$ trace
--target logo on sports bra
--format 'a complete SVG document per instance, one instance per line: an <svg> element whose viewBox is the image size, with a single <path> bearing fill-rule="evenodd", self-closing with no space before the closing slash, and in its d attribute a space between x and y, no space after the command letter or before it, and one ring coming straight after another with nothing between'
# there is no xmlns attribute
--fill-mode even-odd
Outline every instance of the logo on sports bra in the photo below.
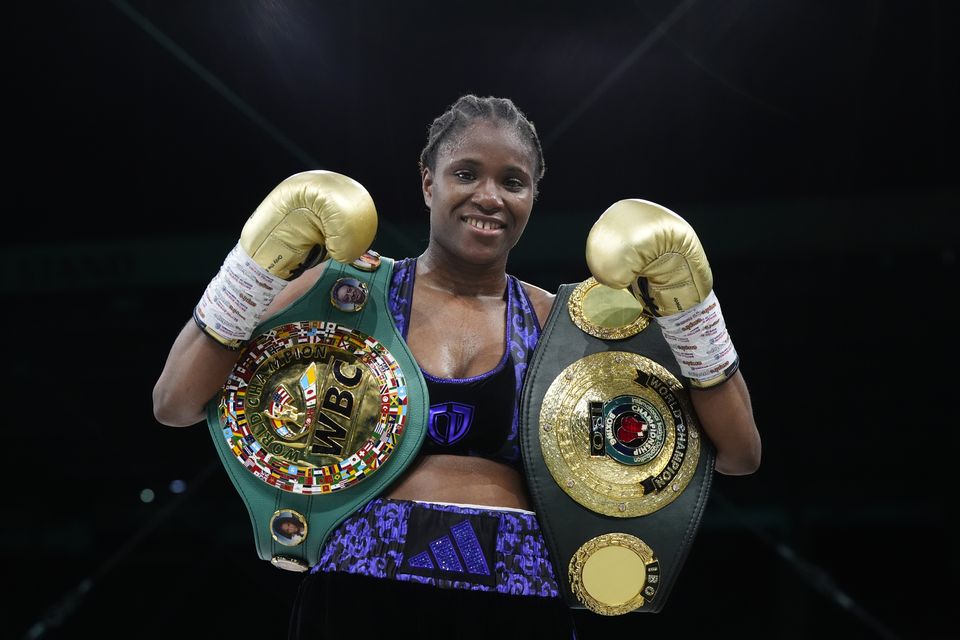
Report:
<svg viewBox="0 0 960 640"><path fill-rule="evenodd" d="M429 413L428 433L433 440L440 445L449 446L454 444L465 437L469 433L474 413L474 406L455 402L447 402L430 406Z"/></svg>

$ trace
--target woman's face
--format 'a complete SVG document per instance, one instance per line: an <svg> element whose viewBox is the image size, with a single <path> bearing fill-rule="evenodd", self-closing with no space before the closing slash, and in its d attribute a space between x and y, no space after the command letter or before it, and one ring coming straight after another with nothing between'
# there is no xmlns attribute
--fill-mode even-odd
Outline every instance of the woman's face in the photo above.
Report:
<svg viewBox="0 0 960 640"><path fill-rule="evenodd" d="M337 297L340 302L357 304L364 301L365 295L362 290L350 285L341 285L337 291Z"/></svg>
<svg viewBox="0 0 960 640"><path fill-rule="evenodd" d="M422 176L424 199L431 212L431 243L437 243L445 250L472 264L485 264L504 259L519 239L529 219L533 203L535 159L528 145L510 126L484 120L470 125L460 136L442 145L437 157L435 170L425 169Z"/></svg>
<svg viewBox="0 0 960 640"><path fill-rule="evenodd" d="M300 528L298 524L294 522L290 521L283 521L280 525L280 529L282 533L286 534L288 537L292 537L300 533Z"/></svg>

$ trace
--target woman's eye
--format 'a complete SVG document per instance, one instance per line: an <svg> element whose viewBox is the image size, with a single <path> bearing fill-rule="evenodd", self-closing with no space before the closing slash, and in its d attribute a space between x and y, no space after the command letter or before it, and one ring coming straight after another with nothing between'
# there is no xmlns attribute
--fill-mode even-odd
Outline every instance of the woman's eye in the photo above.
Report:
<svg viewBox="0 0 960 640"><path fill-rule="evenodd" d="M473 179L473 175L472 172L465 170L460 170L455 172L456 177L464 181L469 181Z"/></svg>
<svg viewBox="0 0 960 640"><path fill-rule="evenodd" d="M508 189L513 190L521 190L526 186L522 180L515 178L508 178L505 182Z"/></svg>

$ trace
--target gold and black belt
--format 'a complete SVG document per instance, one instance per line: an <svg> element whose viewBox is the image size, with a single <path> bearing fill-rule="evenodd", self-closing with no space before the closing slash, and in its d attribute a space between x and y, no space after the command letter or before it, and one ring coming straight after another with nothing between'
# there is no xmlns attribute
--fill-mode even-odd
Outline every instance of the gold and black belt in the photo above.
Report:
<svg viewBox="0 0 960 640"><path fill-rule="evenodd" d="M607 615L662 610L699 527L710 490L715 456L712 444L702 434L674 357L656 326L652 327L631 294L604 287L591 278L578 285L561 285L526 375L521 408L521 443L529 488L557 574L561 593L569 605Z"/></svg>

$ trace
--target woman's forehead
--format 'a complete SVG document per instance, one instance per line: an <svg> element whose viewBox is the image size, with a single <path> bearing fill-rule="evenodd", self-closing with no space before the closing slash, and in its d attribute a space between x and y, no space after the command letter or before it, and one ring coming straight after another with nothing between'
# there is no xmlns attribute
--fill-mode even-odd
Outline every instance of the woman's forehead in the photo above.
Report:
<svg viewBox="0 0 960 640"><path fill-rule="evenodd" d="M438 153L438 160L455 161L461 160L481 164L485 162L506 162L523 166L530 172L535 163L533 151L528 142L511 124L487 120L481 120L471 124L442 144Z"/></svg>

